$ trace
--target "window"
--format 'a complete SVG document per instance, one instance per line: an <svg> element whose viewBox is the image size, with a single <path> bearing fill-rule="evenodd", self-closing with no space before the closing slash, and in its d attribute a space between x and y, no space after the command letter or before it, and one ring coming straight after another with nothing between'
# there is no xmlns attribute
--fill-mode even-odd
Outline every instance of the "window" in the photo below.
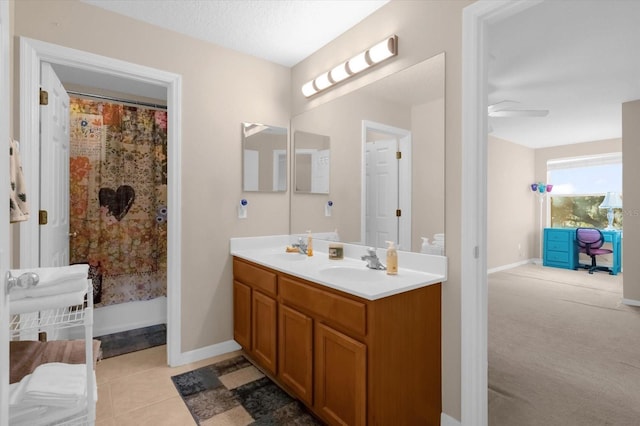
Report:
<svg viewBox="0 0 640 426"><path fill-rule="evenodd" d="M618 152L593 156L548 160L547 165L547 182L554 184L553 190L550 194L550 221L551 227L589 227L606 228L608 224L607 215L607 210L598 208L607 192L616 192L622 195L622 154ZM622 209L614 209L613 227L622 229Z"/></svg>

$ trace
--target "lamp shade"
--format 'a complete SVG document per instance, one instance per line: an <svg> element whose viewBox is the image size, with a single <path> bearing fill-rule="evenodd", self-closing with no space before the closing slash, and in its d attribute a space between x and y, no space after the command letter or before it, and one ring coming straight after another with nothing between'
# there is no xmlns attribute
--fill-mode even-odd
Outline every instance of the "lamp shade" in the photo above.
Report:
<svg viewBox="0 0 640 426"><path fill-rule="evenodd" d="M615 208L622 208L623 204L619 194L615 192L607 192L605 197L603 201L598 208L604 209Z"/></svg>

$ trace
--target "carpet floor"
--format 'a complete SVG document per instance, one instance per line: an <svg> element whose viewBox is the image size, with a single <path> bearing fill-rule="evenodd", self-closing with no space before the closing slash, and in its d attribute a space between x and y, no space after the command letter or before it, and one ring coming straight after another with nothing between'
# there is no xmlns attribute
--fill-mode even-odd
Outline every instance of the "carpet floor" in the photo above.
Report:
<svg viewBox="0 0 640 426"><path fill-rule="evenodd" d="M102 359L108 358L149 348L166 344L166 324L160 324L152 326L96 337L95 339L101 341Z"/></svg>
<svg viewBox="0 0 640 426"><path fill-rule="evenodd" d="M259 426L294 425L301 426L322 424L311 415L300 402L292 398L258 370L242 355L172 377L173 382L197 424L203 426L237 426L252 425Z"/></svg>
<svg viewBox="0 0 640 426"><path fill-rule="evenodd" d="M597 425L640 426L640 308L622 304L622 275L612 276L605 273L589 274L585 271L572 271L530 264L489 275L488 313L489 426L564 425Z"/></svg>

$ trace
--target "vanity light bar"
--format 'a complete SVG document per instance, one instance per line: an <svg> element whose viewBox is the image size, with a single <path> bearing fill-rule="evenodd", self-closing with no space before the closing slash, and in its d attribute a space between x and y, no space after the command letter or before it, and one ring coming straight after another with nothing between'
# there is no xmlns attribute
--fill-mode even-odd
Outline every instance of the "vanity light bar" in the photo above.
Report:
<svg viewBox="0 0 640 426"><path fill-rule="evenodd" d="M304 84L301 89L304 96L309 97L361 72L389 58L397 55L398 49L398 39L396 34L388 37L366 50L353 57L347 61L338 65L329 71L322 73L314 79Z"/></svg>

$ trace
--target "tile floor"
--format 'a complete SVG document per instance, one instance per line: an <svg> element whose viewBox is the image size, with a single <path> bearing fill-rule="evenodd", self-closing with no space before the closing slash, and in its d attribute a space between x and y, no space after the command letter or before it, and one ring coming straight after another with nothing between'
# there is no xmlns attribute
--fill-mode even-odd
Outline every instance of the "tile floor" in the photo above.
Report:
<svg viewBox="0 0 640 426"><path fill-rule="evenodd" d="M98 400L96 408L96 426L126 426L131 425L140 426L144 425L155 426L191 426L196 424L171 380L171 376L192 370L239 354L242 352L233 352L175 368L168 367L166 361L166 345L165 345L102 360L97 364L96 373L98 388Z"/></svg>

